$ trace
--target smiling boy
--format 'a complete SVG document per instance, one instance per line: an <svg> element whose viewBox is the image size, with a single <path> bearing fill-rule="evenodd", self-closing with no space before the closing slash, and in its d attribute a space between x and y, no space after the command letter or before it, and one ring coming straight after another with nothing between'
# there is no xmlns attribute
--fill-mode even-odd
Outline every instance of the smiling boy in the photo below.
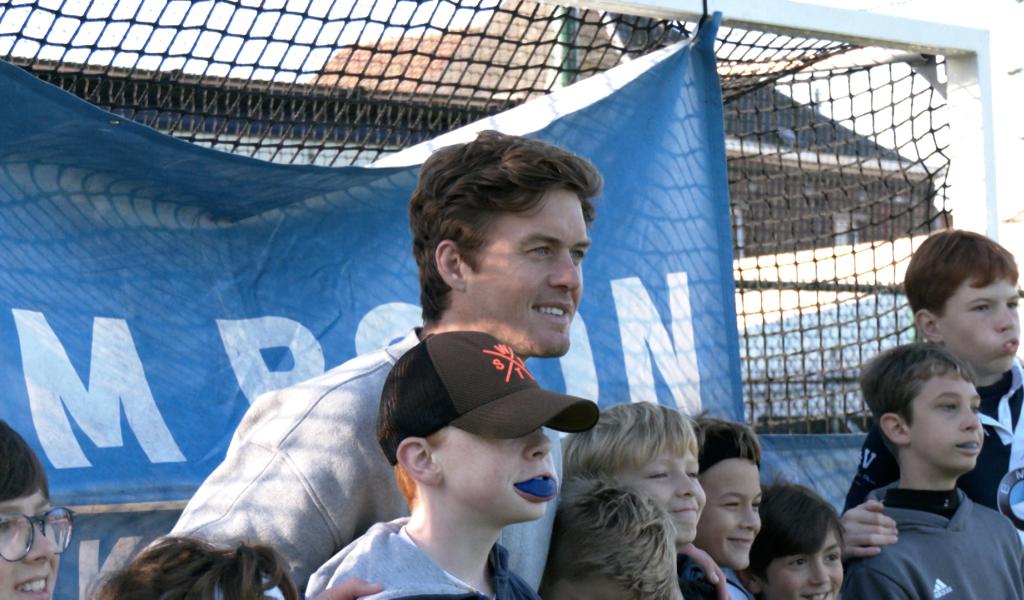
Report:
<svg viewBox="0 0 1024 600"><path fill-rule="evenodd" d="M597 424L586 432L566 436L563 442L565 478L569 479L578 477L603 478L643 493L652 498L668 513L674 525L676 545L679 549L693 542L698 521L705 502L705 495L697 478L698 464L698 449L697 438L689 418L676 411L663 406L647 403L617 404L602 411Z"/></svg>
<svg viewBox="0 0 1024 600"><path fill-rule="evenodd" d="M860 382L864 397L888 445L893 448L901 471L898 482L871 495L884 503L884 514L895 521L899 530L899 541L883 547L879 555L851 563L842 594L843 600L941 598L1024 598L1024 550L1011 522L995 511L977 504L956 487L958 479L974 467L982 448L983 432L977 413L980 402L969 367L938 345L925 343L896 347L880 354L865 366Z"/></svg>
<svg viewBox="0 0 1024 600"><path fill-rule="evenodd" d="M999 508L998 491L1003 478L1009 473L1024 467L1024 423L1020 418L1024 394L1024 370L1016 356L1020 340L1018 270L1012 254L993 240L970 231L948 230L934 234L924 241L911 258L904 281L904 287L918 333L924 340L944 347L973 370L980 402L980 419L984 429L985 441L975 469L960 478L956 484L975 502L994 509ZM869 492L897 480L901 474L895 458L886 446L877 426L873 426L866 437L859 466L846 498L843 520L847 543L844 554L851 556L871 556L878 553L880 545L893 543L897 537L893 522L882 515L880 503L866 500Z"/></svg>
<svg viewBox="0 0 1024 600"><path fill-rule="evenodd" d="M585 432L567 436L563 442L566 478L580 477L603 478L646 495L651 498L669 514L675 528L675 543L677 554L677 573L683 596L689 600L722 597L726 594L724 576L706 553L694 545L698 522L705 504L705 494L698 479L698 439L690 419L678 411L659 405L642 402L616 405L603 411L596 426Z"/></svg>
<svg viewBox="0 0 1024 600"><path fill-rule="evenodd" d="M411 508L411 517L377 524L326 563L310 578L307 598L350 577L357 577L384 585L384 591L369 597L378 600L412 597L492 598L496 600L539 600L532 587L509 570L506 551L496 543L501 530L509 524L536 520L544 515L546 504L557 496L558 481L547 435L540 428L545 426L564 431L581 431L593 426L599 416L596 403L543 390L509 346L486 334L477 332L448 332L429 336L400 358L384 383L377 432L378 441Z"/></svg>
<svg viewBox="0 0 1024 600"><path fill-rule="evenodd" d="M763 526L750 551L749 566L739 574L746 587L759 600L838 600L844 574L841 554L842 530L838 515L833 507L812 490L797 484L779 482L765 487L759 512Z"/></svg>
<svg viewBox="0 0 1024 600"><path fill-rule="evenodd" d="M49 600L53 597L61 553L66 550L70 542L73 523L72 513L64 508L53 508L50 502L47 476L37 456L23 438L0 418L0 600Z"/></svg>
<svg viewBox="0 0 1024 600"><path fill-rule="evenodd" d="M730 597L734 600L749 600L751 596L736 576L736 572L748 567L750 550L761 527L758 509L761 501L760 466L761 453L760 444L753 429L744 424L707 417L698 417L696 424L700 444L699 469L699 480L706 496L706 503L698 524L694 544L709 555L726 574Z"/></svg>

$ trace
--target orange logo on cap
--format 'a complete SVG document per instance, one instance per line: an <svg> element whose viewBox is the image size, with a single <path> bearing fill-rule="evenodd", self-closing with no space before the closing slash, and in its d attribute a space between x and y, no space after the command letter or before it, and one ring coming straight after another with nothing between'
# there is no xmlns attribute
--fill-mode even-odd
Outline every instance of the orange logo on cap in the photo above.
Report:
<svg viewBox="0 0 1024 600"><path fill-rule="evenodd" d="M534 379L522 360L516 356L513 350L508 346L504 344L497 344L493 346L494 350L484 349L482 353L496 357L491 362L497 371L505 371L505 382L508 383L514 372L520 379Z"/></svg>

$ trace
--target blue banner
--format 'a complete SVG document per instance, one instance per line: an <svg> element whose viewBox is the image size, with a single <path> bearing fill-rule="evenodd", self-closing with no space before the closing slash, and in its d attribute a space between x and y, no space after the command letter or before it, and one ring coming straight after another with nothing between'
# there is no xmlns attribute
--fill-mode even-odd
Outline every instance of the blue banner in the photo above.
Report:
<svg viewBox="0 0 1024 600"><path fill-rule="evenodd" d="M173 512L147 510L180 506L224 455L236 424L258 394L302 381L365 351L381 346L419 324L418 284L405 212L424 148L397 156L393 167L339 168L276 165L196 147L93 107L9 64L0 64L0 379L5 387L0 413L36 448L50 473L55 500L95 511L118 511L95 550L101 565L134 524L153 535L172 521ZM621 66L476 126L522 133L562 146L593 161L607 180L591 235L595 243L584 265L586 289L572 333L572 351L562 359L530 362L542 385L597 399L602 406L631 401L660 401L692 413L703 409L731 419L743 419L740 383L721 97L713 50L717 21L708 24L696 39ZM61 588L78 590L74 564L86 551L78 547L65 558ZM453 135L472 139L473 127Z"/></svg>

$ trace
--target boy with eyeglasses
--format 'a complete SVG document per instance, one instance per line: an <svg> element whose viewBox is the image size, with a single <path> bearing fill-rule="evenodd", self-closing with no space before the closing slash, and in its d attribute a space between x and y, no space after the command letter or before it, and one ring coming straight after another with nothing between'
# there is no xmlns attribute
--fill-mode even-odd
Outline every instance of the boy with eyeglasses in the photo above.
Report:
<svg viewBox="0 0 1024 600"><path fill-rule="evenodd" d="M22 437L4 421L0 419L0 559L0 598L32 598L36 600L50 600L53 596L60 554L69 546L74 516L67 508L51 507L46 474L38 458Z"/></svg>

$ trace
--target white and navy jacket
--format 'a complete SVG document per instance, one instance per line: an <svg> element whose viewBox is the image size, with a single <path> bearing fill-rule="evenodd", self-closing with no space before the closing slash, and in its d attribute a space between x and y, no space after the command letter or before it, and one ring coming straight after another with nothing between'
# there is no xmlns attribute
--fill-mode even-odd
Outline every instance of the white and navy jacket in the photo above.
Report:
<svg viewBox="0 0 1024 600"><path fill-rule="evenodd" d="M1024 467L1024 422L1019 418L1024 397L1024 369L1019 361L1015 360L1012 368L994 385L978 388L981 404L979 414L985 433L984 442L975 468L958 480L957 486L974 502L997 510L997 494L1000 482L1011 469ZM899 467L894 456L885 445L880 431L875 424L869 431L861 450L861 460L845 501L844 512L864 502L872 491L886 486L899 479Z"/></svg>

